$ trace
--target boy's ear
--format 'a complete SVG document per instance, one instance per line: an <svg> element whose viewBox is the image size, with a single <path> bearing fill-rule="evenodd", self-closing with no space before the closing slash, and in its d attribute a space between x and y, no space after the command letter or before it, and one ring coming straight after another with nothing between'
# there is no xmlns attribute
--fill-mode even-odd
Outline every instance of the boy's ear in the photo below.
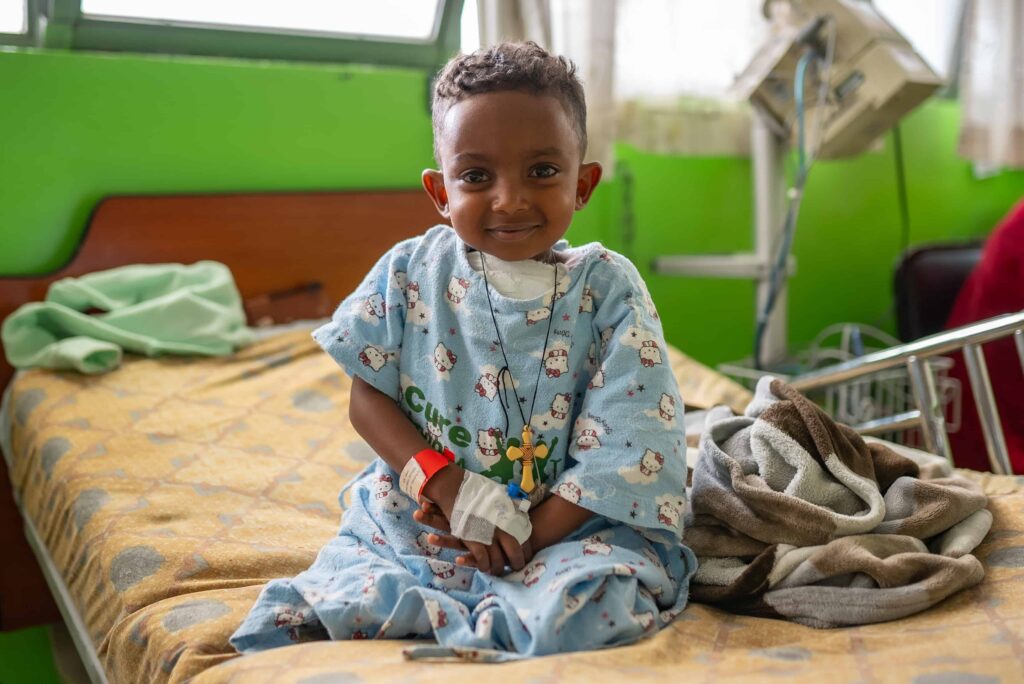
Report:
<svg viewBox="0 0 1024 684"><path fill-rule="evenodd" d="M450 213L447 193L444 186L443 173L439 170L427 169L423 171L421 178L424 189L430 197L441 216L446 219L450 218Z"/></svg>
<svg viewBox="0 0 1024 684"><path fill-rule="evenodd" d="M575 209L580 210L586 205L599 182L603 174L603 170L599 162L584 163L580 165L579 170L576 196Z"/></svg>

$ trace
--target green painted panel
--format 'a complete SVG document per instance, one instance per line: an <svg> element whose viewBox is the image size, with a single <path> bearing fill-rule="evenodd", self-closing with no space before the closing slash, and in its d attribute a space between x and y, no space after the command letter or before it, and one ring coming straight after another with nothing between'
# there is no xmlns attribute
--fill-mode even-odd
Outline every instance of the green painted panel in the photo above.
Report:
<svg viewBox="0 0 1024 684"><path fill-rule="evenodd" d="M60 680L54 664L48 635L45 626L11 632L0 633L0 681L4 684L60 684Z"/></svg>
<svg viewBox="0 0 1024 684"><path fill-rule="evenodd" d="M828 323L839 321L872 323L894 332L892 312L892 275L901 250L901 230L894 158L890 134L882 151L868 153L849 161L822 163L812 170L795 243L799 271L792 283L790 336L794 343L806 343ZM936 100L913 113L902 124L911 244L984 237L1017 200L1024 196L1024 172L1007 172L988 179L975 179L971 164L956 155L960 108L953 102Z"/></svg>
<svg viewBox="0 0 1024 684"><path fill-rule="evenodd" d="M752 248L750 172L749 160L733 158L685 158L645 153L619 144L617 154L620 171L627 169L633 177L634 240L632 245L627 243L622 229L622 217L625 207L623 172L604 189L614 197L609 201L607 245L625 253L634 261L647 283L660 313L667 339L698 358L720 360L741 356L752 332L751 305L754 295L753 284L743 281L679 278L654 274L650 264L661 255L743 252Z"/></svg>
<svg viewBox="0 0 1024 684"><path fill-rule="evenodd" d="M0 273L37 273L55 269L69 258L93 206L103 195L119 193L158 193L400 187L417 187L421 170L431 163L431 135L424 73L407 70L72 53L16 51L0 53L1 130L0 179Z"/></svg>
<svg viewBox="0 0 1024 684"><path fill-rule="evenodd" d="M726 253L751 249L753 204L749 160L736 158L689 158L647 154L619 145L618 155L635 176L634 209L637 236L632 256L646 278L663 318L667 339L702 361L714 364L751 355L756 288L749 282L650 275L649 260L660 254ZM900 219L891 135L882 149L848 160L817 163L808 182L794 244L798 272L789 284L789 332L791 344L800 349L828 324L844 321L866 322L893 331L891 279L901 248ZM934 100L908 117L902 126L911 225L910 244L984 236L1024 193L1024 172L1008 172L986 179L975 179L970 164L955 155L960 110L954 102ZM623 248L616 228L621 223L623 184L618 177L601 189L608 194L605 235L610 247Z"/></svg>

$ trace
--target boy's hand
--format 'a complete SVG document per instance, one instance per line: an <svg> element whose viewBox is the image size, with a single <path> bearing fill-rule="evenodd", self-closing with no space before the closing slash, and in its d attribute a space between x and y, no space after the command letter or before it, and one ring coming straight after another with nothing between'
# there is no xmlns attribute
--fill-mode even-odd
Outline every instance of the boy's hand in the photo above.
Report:
<svg viewBox="0 0 1024 684"><path fill-rule="evenodd" d="M532 533L528 541L522 545L524 564L529 562L535 553L546 547L559 543L593 516L593 512L570 502L556 495L548 497L537 506L531 508L529 513L532 524ZM479 552L450 535L432 535L431 543L449 548L469 550L472 556L464 556L459 559L486 572L493 566L490 562L490 550L488 546L487 566L481 565ZM450 529L442 511L428 505L414 515L417 520L446 532ZM515 540L511 538L511 543L515 545Z"/></svg>
<svg viewBox="0 0 1024 684"><path fill-rule="evenodd" d="M457 564L476 568L489 574L500 576L505 575L505 567L509 566L514 570L521 570L532 558L532 549L529 541L521 545L510 534L496 528L493 544L487 545L461 540L449 534L441 535L433 534L428 537L428 542L442 547L468 551L468 553L455 559ZM449 522L442 509L429 501L425 501L412 517L419 522L445 532L450 532Z"/></svg>
<svg viewBox="0 0 1024 684"><path fill-rule="evenodd" d="M439 513L443 515L446 527L451 517L455 501L458 495L464 476L464 469L454 464L449 464L437 472L427 482L422 491L422 496L435 503L439 509Z"/></svg>

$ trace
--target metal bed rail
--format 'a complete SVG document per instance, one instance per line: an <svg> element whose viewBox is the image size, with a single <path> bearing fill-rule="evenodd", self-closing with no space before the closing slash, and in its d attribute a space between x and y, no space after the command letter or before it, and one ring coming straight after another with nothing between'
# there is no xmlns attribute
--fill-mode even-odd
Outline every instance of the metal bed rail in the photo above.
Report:
<svg viewBox="0 0 1024 684"><path fill-rule="evenodd" d="M1021 364L1024 369L1024 311L990 318L983 321L929 336L910 343L875 352L791 379L788 383L801 392L822 389L900 366L906 367L917 409L853 426L859 432L870 434L909 428L919 424L927 449L944 457L952 463L952 455L946 431L945 416L936 389L930 358L962 350L974 399L980 418L988 457L993 472L999 474L1013 474L982 348L983 344L1013 335Z"/></svg>

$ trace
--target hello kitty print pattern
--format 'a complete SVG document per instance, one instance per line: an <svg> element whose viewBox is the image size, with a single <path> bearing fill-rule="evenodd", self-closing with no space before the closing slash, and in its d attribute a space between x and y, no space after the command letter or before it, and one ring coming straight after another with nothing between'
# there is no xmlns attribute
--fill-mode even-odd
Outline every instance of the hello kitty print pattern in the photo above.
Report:
<svg viewBox="0 0 1024 684"><path fill-rule="evenodd" d="M682 404L665 353L665 341L648 291L629 261L596 245L565 251L565 270L554 289L530 301L494 297L494 315L501 332L509 368L497 342L482 279L458 253L466 248L449 228L440 227L395 247L379 261L360 287L338 309L331 322L314 332L315 339L347 370L393 398L433 447L451 449L463 466L504 483L517 479L519 466L508 459L504 450L519 439L522 408L539 440L549 447L549 457L536 461L536 477L552 491L615 521L679 533L681 517L653 506L633 505L660 496L677 496L684 490L685 450L681 417ZM544 343L549 322L551 330L546 349Z"/></svg>
<svg viewBox="0 0 1024 684"><path fill-rule="evenodd" d="M551 449L536 475L549 493L597 513L571 536L539 552L527 567L496 581L455 563L456 553L431 542L428 531L411 518L418 505L397 487L397 474L378 458L352 483L340 529L300 576L270 582L231 641L241 652L290 644L324 628L343 638L432 638L413 646L409 658L457 652L464 658L497 661L629 642L658 630L685 608L687 580L697 565L680 540L685 507L685 453L681 400L669 366L661 325L641 279L628 260L595 244L573 250L561 245L566 271L553 291L529 301L495 297L494 312L508 356L508 368L496 340L481 275L466 264L464 246L450 228L439 227L390 249L313 338L347 371L391 398L434 448L450 448L462 466L504 483L517 475L504 450L521 429L511 383L526 403L537 388L536 402L522 407L537 437ZM550 340L543 353L544 334L550 324Z"/></svg>
<svg viewBox="0 0 1024 684"><path fill-rule="evenodd" d="M467 293L470 287L470 282L468 279L455 276L452 276L449 280L446 292L446 297L449 303L453 308L461 304Z"/></svg>
<svg viewBox="0 0 1024 684"><path fill-rule="evenodd" d="M476 662L500 662L567 651L603 648L643 638L668 624L685 609L688 583L697 565L692 553L669 536L649 533L594 517L562 542L541 550L526 566L499 579L480 575L474 569L454 564L454 552L430 543L427 532L388 516L380 519L372 512L377 498L365 495L376 491L385 473L373 468L354 482L353 500L341 532L323 548L311 568L293 578L274 580L265 587L253 609L230 641L240 652L247 653L307 640L325 632L346 639L419 638L404 653L410 659L458 656ZM666 501L659 507L670 517L677 502ZM389 545L376 544L373 537L387 537Z"/></svg>
<svg viewBox="0 0 1024 684"><path fill-rule="evenodd" d="M477 431L477 444L476 455L479 461L488 469L492 467L502 459L503 434L501 429L496 427L493 427Z"/></svg>

